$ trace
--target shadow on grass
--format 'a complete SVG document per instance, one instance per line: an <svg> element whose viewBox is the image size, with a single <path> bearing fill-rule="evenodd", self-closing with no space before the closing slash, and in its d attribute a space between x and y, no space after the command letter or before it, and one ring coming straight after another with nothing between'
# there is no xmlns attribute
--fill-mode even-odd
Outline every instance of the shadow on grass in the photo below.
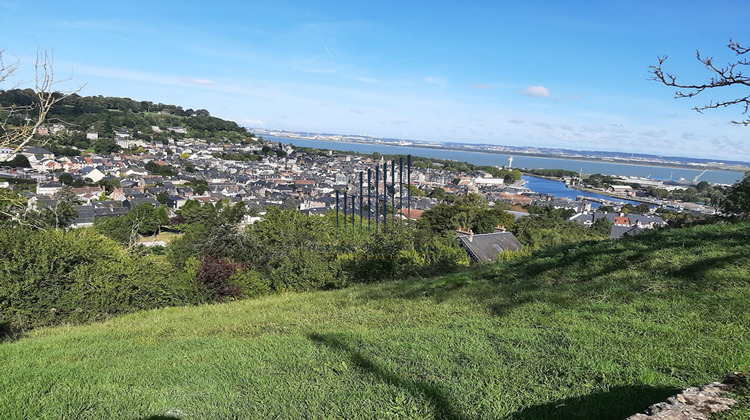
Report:
<svg viewBox="0 0 750 420"><path fill-rule="evenodd" d="M514 420L531 419L576 419L580 420L589 419L603 420L608 419L622 419L644 411L650 406L680 392L680 388L668 387L636 386L620 386L611 388L609 391L590 394L584 396L555 401L550 403L533 406L513 414L509 418Z"/></svg>
<svg viewBox="0 0 750 420"><path fill-rule="evenodd" d="M307 337L316 344L326 346L348 358L350 362L363 372L376 378L388 384L405 390L418 398L426 398L434 408L435 418L444 419L468 419L468 417L457 412L445 392L439 387L429 383L404 378L386 369L367 357L362 353L346 343L342 336L335 334L311 334Z"/></svg>
<svg viewBox="0 0 750 420"><path fill-rule="evenodd" d="M696 291L712 291L729 285L747 282L747 264L750 260L750 224L727 224L695 228L658 230L614 241L593 241L553 246L535 252L529 256L501 263L475 266L465 271L422 281L386 284L378 291L369 290L362 297L369 300L382 298L429 299L437 303L463 295L472 298L477 304L485 304L492 313L501 317L526 304L540 302L567 307L578 304L588 297L612 299L633 296L651 290L681 289ZM718 283L712 274L721 272L723 283Z"/></svg>
<svg viewBox="0 0 750 420"><path fill-rule="evenodd" d="M152 416L146 417L139 419L142 420L177 420L181 418L179 417L168 415L154 415Z"/></svg>
<svg viewBox="0 0 750 420"><path fill-rule="evenodd" d="M11 342L19 339L22 335L22 333L10 326L10 323L6 322L0 322L0 343Z"/></svg>

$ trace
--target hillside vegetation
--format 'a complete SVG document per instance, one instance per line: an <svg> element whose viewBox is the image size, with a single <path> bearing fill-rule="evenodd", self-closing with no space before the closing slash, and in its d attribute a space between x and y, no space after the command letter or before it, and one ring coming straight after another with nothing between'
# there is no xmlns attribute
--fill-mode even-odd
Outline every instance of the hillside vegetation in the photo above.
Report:
<svg viewBox="0 0 750 420"><path fill-rule="evenodd" d="M614 242L592 242L549 248L524 257L445 276L356 286L340 290L282 294L223 304L161 309L131 314L84 326L38 329L0 345L0 402L4 418L297 418L557 418L614 419L633 414L685 387L714 381L730 371L746 369L750 362L750 222L658 231ZM747 396L726 418L748 418L750 411Z"/></svg>

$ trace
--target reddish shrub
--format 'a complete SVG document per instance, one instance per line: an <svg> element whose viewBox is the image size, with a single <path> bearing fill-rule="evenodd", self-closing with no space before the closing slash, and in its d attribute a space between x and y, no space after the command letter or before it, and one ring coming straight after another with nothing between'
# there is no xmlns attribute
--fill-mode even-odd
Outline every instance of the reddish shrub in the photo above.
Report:
<svg viewBox="0 0 750 420"><path fill-rule="evenodd" d="M229 283L230 278L242 270L242 265L225 258L221 258L211 255L206 255L200 259L200 266L196 272L196 279L199 285L207 289L213 298L217 300L221 300L225 297L235 297L241 294L241 287Z"/></svg>

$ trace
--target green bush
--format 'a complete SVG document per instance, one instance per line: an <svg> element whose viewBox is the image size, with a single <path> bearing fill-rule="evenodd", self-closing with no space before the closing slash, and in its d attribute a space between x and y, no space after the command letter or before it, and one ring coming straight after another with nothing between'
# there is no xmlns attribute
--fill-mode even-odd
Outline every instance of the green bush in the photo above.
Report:
<svg viewBox="0 0 750 420"><path fill-rule="evenodd" d="M270 294L272 290L270 282L266 279L262 277L255 271L249 270L235 275L228 281L240 287L242 297L249 298Z"/></svg>
<svg viewBox="0 0 750 420"><path fill-rule="evenodd" d="M465 251L459 247L451 235L439 236L411 230L402 225L398 225L385 233L379 232L365 238L364 242L345 256L347 274L351 282L360 282L375 281L387 279L401 279L417 275L429 275L435 273L447 273L469 264L469 258Z"/></svg>
<svg viewBox="0 0 750 420"><path fill-rule="evenodd" d="M0 230L0 322L8 322L14 329L102 319L115 314L166 306L196 303L204 300L189 274L173 270L168 264L152 257L133 257L126 253L118 244L90 229L79 229L71 231L54 230L44 231L13 228Z"/></svg>

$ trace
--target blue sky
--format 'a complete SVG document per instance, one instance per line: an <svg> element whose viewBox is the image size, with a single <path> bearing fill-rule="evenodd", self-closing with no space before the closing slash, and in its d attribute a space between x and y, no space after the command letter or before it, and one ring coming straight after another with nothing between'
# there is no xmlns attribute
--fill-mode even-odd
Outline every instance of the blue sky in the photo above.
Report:
<svg viewBox="0 0 750 420"><path fill-rule="evenodd" d="M694 99L673 99L674 89L649 81L648 66L657 63L657 56L670 55L665 67L685 81L705 81L709 75L695 59L696 48L723 63L735 58L726 46L730 38L750 46L750 5L745 1L418 1L338 2L270 1L137 1L119 2L0 0L0 46L6 61L20 59L22 67L15 82L32 80L34 55L38 48L53 50L57 78L73 78L59 87L71 89L86 82L82 95L122 96L209 110L214 115L252 127L382 136L426 140L625 151L750 161L750 127L731 125L730 120L743 118L738 107L698 113L690 109L714 99L733 98L748 91L705 92Z"/></svg>

